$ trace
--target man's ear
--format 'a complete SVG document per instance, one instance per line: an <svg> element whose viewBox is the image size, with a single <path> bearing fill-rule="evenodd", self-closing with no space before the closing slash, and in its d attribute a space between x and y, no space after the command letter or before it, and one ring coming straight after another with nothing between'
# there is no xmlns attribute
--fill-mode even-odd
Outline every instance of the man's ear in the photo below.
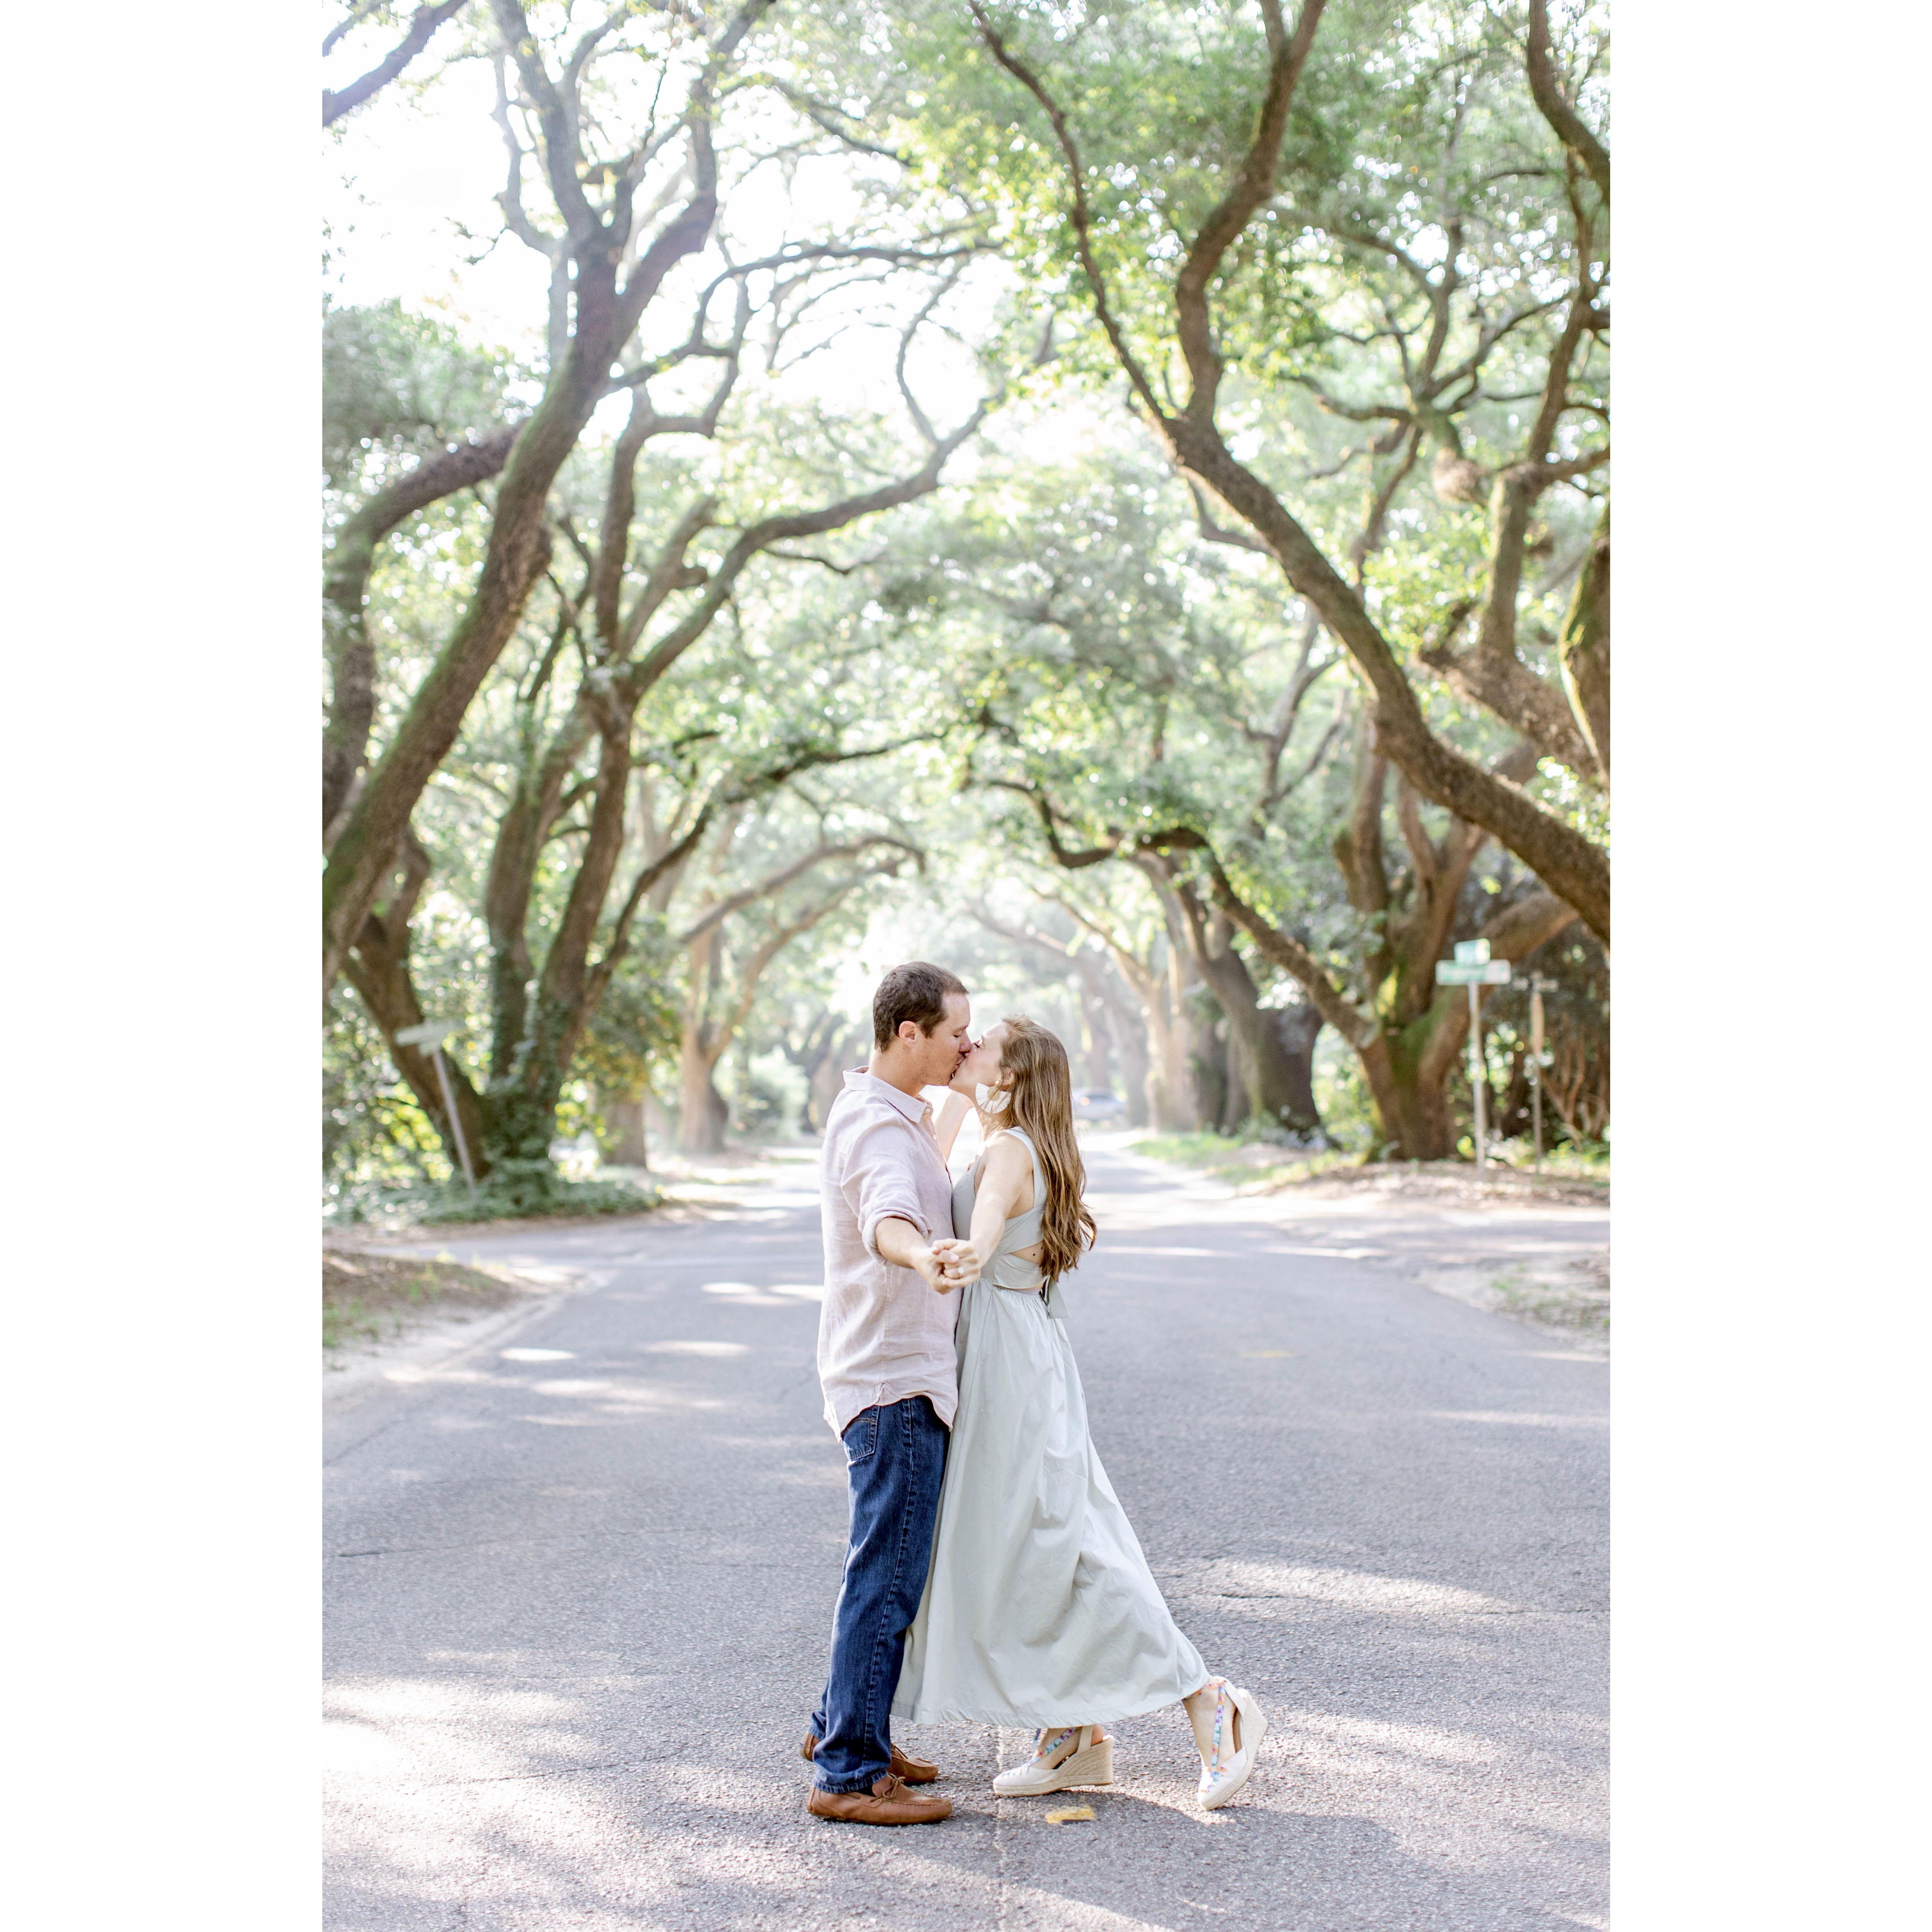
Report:
<svg viewBox="0 0 1932 1932"><path fill-rule="evenodd" d="M901 1041L910 1042L915 1041L922 1036L917 1022L908 1020L901 1022L897 1029L897 1036Z"/></svg>

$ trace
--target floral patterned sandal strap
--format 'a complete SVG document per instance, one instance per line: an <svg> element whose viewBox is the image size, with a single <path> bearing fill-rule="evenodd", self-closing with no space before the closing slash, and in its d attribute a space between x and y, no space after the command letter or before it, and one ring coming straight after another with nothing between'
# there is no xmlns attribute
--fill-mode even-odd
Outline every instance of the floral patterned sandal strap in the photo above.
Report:
<svg viewBox="0 0 1932 1932"><path fill-rule="evenodd" d="M1226 1678L1216 1678L1210 1680L1216 1693L1212 1747L1208 1766L1210 1776L1219 1778L1222 1771L1222 1755L1223 1738L1227 1731L1226 1720L1229 1683Z"/></svg>

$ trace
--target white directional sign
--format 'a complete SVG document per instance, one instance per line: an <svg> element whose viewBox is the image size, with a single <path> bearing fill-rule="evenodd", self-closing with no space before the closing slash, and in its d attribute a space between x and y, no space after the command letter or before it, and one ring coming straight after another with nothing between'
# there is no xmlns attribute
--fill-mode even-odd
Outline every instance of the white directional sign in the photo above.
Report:
<svg viewBox="0 0 1932 1932"><path fill-rule="evenodd" d="M432 1057L443 1102L445 1120L456 1148L464 1174L474 1198L478 1191L474 1169L464 1132L460 1114L442 1049L444 1042L462 1028L460 1022L427 1021L397 1031L394 1036L396 1043L426 1048Z"/></svg>
<svg viewBox="0 0 1932 1932"><path fill-rule="evenodd" d="M1513 974L1510 962L1504 961L1460 961L1438 962L1435 968L1436 982L1439 985L1504 985L1509 983Z"/></svg>
<svg viewBox="0 0 1932 1932"><path fill-rule="evenodd" d="M435 1048L460 1029L459 1022L425 1022L415 1026L398 1030L394 1036L398 1043Z"/></svg>
<svg viewBox="0 0 1932 1932"><path fill-rule="evenodd" d="M1489 962L1490 957L1490 942L1486 938L1455 943L1454 956L1456 963L1462 964Z"/></svg>

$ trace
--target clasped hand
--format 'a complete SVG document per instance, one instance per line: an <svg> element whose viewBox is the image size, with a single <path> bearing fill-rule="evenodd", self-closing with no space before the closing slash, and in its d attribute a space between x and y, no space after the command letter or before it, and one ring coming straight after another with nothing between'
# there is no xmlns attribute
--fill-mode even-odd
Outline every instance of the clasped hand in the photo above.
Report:
<svg viewBox="0 0 1932 1932"><path fill-rule="evenodd" d="M944 1294L967 1286L978 1278L982 1270L977 1252L970 1240L950 1239L932 1243L928 1252L932 1267L930 1273L921 1269L936 1292Z"/></svg>

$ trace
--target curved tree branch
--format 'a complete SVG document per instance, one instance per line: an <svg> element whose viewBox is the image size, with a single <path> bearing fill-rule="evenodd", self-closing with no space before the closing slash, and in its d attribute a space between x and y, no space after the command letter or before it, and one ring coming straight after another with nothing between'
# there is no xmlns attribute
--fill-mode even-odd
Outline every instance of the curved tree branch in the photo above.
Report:
<svg viewBox="0 0 1932 1932"><path fill-rule="evenodd" d="M378 543L406 519L434 502L501 472L523 424L520 420L480 439L424 458L404 476L373 496L350 514L336 532L325 571L323 590L326 640L333 674L330 709L324 734L322 815L325 841L345 805L365 750L374 715L374 658L366 627L364 607Z"/></svg>
<svg viewBox="0 0 1932 1932"><path fill-rule="evenodd" d="M1610 198L1610 159L1606 148L1578 116L1568 99L1556 66L1550 43L1547 0L1529 0L1526 69L1533 98L1550 127L1588 172L1607 206Z"/></svg>
<svg viewBox="0 0 1932 1932"><path fill-rule="evenodd" d="M377 65L338 92L322 92L322 125L326 128L363 103L395 77L423 50L439 27L466 4L466 0L443 0L443 4L418 7L404 39ZM325 40L324 50L326 53L330 42Z"/></svg>

